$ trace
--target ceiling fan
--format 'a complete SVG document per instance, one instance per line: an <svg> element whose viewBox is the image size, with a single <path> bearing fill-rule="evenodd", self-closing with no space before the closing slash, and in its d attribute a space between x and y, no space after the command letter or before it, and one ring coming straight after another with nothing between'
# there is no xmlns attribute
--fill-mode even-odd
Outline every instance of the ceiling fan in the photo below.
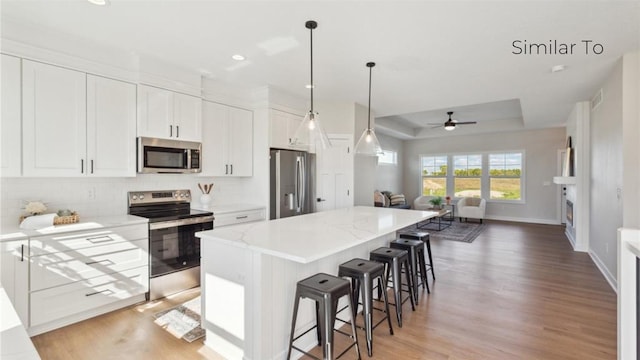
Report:
<svg viewBox="0 0 640 360"><path fill-rule="evenodd" d="M428 124L431 125L436 125L431 128L445 127L444 128L445 130L450 131L455 130L456 126L459 125L474 124L478 123L476 121L472 121L460 122L457 120L452 120L451 117L453 113L453 111L452 111L447 112L447 113L449 117L447 121L443 124Z"/></svg>

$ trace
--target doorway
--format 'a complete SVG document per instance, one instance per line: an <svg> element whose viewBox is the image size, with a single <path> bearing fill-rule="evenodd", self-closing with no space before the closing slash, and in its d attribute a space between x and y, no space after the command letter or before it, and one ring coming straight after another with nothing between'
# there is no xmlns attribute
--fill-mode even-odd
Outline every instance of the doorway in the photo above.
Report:
<svg viewBox="0 0 640 360"><path fill-rule="evenodd" d="M316 155L317 167L317 187L316 212L324 211L348 207L353 205L353 156L352 152L353 142L351 135L330 135L329 138L332 144L331 148L323 149L319 148Z"/></svg>

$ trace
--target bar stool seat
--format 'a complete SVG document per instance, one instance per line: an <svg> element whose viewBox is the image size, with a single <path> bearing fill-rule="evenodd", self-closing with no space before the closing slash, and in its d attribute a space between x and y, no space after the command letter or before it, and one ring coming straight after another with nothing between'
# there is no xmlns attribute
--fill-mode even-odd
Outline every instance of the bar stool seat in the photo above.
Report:
<svg viewBox="0 0 640 360"><path fill-rule="evenodd" d="M350 285L349 281L341 278L324 273L319 273L297 282L288 353L287 360L291 357L292 349L295 349L313 358L318 359L317 357L295 346L294 342L315 328L317 332L318 341L323 350L323 359L334 359L333 354L334 347L333 336L334 331L352 338L353 342L341 353L335 359L346 353L351 347L355 347L358 359L361 359L358 345L355 324L354 320L351 325L352 335L348 334L334 328L336 318L338 302L340 298L347 296L350 309L353 309L352 297ZM308 298L316 302L316 325L294 338L299 301L304 298Z"/></svg>
<svg viewBox="0 0 640 360"><path fill-rule="evenodd" d="M409 253L409 263L411 271L413 291L416 304L418 301L418 275L420 272L420 277L423 287L426 287L428 294L430 291L426 276L426 270L424 256L424 245L423 241L400 238L390 242L390 248L405 250Z"/></svg>
<svg viewBox="0 0 640 360"><path fill-rule="evenodd" d="M381 247L370 252L370 260L380 262L385 264L385 273L384 278L387 279L392 276L395 304L389 304L395 306L398 323L399 327L402 327L402 305L406 299L402 300L402 291L401 280L402 268L404 265L409 293L408 299L410 299L412 310L415 311L415 304L412 284L411 281L412 278L408 252L404 250L394 249L387 247ZM383 289L379 288L379 291L386 292L386 288Z"/></svg>
<svg viewBox="0 0 640 360"><path fill-rule="evenodd" d="M431 271L432 279L435 280L434 263L432 259L432 255L430 243L430 235L428 232L418 231L409 231L405 232L399 233L399 237L408 239L419 240L423 242L426 247L429 263L425 265L427 271Z"/></svg>
<svg viewBox="0 0 640 360"><path fill-rule="evenodd" d="M359 295L362 294L363 314L367 344L368 355L372 357L372 334L373 330L386 319L388 323L390 334L393 335L393 330L389 314L389 305L386 291L383 292L385 317L373 326L373 281L377 279L379 288L386 288L385 267L383 263L357 258L339 265L338 277L351 277L352 290L353 298L352 303L354 304L352 318L352 322L355 321L357 309L359 302Z"/></svg>

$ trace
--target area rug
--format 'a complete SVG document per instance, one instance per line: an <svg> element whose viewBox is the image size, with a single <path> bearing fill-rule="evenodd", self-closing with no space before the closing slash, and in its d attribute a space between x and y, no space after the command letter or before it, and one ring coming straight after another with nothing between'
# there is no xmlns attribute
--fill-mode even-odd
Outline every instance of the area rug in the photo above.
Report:
<svg viewBox="0 0 640 360"><path fill-rule="evenodd" d="M173 308L162 311L154 314L156 324L162 327L177 338L182 338L188 342L192 342L204 336L206 331L201 328L201 298L199 296Z"/></svg>
<svg viewBox="0 0 640 360"><path fill-rule="evenodd" d="M429 233L431 240L447 240L465 242L469 243L473 242L484 229L486 224L482 223L482 224L475 222L462 222L453 221L450 227L448 227L440 231L435 231L431 229L426 229L420 230L413 226L403 229L399 232L410 231L425 231Z"/></svg>

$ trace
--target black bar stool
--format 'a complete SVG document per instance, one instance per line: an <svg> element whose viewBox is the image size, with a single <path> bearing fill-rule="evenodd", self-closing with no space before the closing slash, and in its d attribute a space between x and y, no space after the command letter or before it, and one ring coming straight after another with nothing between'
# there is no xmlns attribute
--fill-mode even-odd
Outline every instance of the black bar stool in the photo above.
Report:
<svg viewBox="0 0 640 360"><path fill-rule="evenodd" d="M380 262L385 264L385 279L388 279L390 275L392 276L394 296L395 296L395 304L390 304L396 307L396 313L399 327L402 327L402 305L406 299L402 301L402 291L401 280L402 266L404 266L405 270L409 293L408 297L411 301L412 310L415 311L415 305L413 289L411 281L412 277L409 262L409 256L407 251L385 247L382 247L370 252L370 260ZM386 288L380 289L379 287L379 291L386 292Z"/></svg>
<svg viewBox="0 0 640 360"><path fill-rule="evenodd" d="M296 291L289 346L287 360L291 357L292 348L298 350L306 355L319 360L319 358L293 345L294 341L303 336L315 328L317 330L318 342L322 347L323 351L323 359L334 359L333 354L334 348L333 339L334 324L336 319L338 301L342 296L347 296L350 309L354 309L349 281L341 278L324 273L317 274L297 282ZM308 298L316 302L316 325L294 338L294 334L300 298ZM335 331L341 334L351 337L353 341L336 359L346 353L351 347L355 346L358 359L361 359L357 339L357 335L355 325L355 321L352 321L351 327L352 331L351 335L336 329Z"/></svg>
<svg viewBox="0 0 640 360"><path fill-rule="evenodd" d="M405 250L409 253L409 261L413 283L412 284L416 304L418 301L418 273L419 271L423 287L426 287L428 294L430 291L426 276L426 270L424 256L424 243L421 241L401 238L390 242L390 248Z"/></svg>
<svg viewBox="0 0 640 360"><path fill-rule="evenodd" d="M424 245L425 244L428 256L429 262L430 263L426 264L427 271L431 271L433 280L435 280L434 264L432 259L432 255L430 243L430 235L428 232L416 231L409 231L398 234L401 239L402 238L417 240L423 241Z"/></svg>
<svg viewBox="0 0 640 360"><path fill-rule="evenodd" d="M377 278L379 288L386 289L385 268L385 264L378 262L356 258L339 265L338 277L351 277L352 290L353 298L352 303L354 304L352 316L352 322L355 322L360 293L362 293L363 314L367 344L368 355L372 357L372 334L373 330L386 319L388 323L390 334L393 335L393 331L389 313L389 305L386 291L383 292L385 318L381 319L377 324L373 325L373 282Z"/></svg>

